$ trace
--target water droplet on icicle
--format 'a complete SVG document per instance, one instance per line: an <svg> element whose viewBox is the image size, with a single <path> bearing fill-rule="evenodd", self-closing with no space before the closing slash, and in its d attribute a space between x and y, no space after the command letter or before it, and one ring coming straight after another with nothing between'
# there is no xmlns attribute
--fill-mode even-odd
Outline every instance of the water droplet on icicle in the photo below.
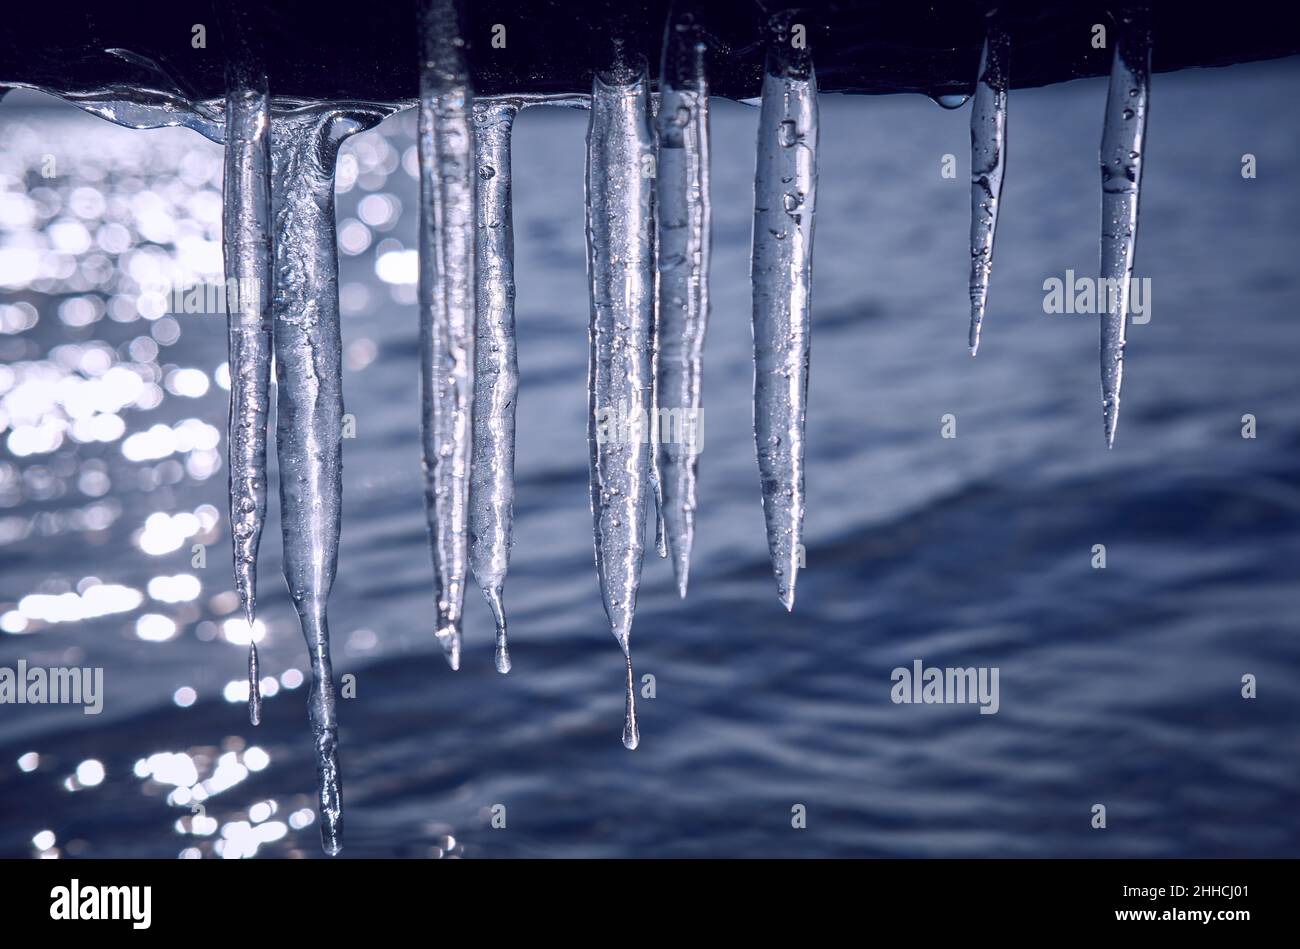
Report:
<svg viewBox="0 0 1300 949"><path fill-rule="evenodd" d="M421 56L418 147L420 182L420 281L421 422L426 515L434 570L437 636L452 670L460 668L464 590L468 572L468 520L475 348L475 167L472 120L472 92L455 0L424 0L420 8Z"/></svg>
<svg viewBox="0 0 1300 949"><path fill-rule="evenodd" d="M1133 269L1143 152L1149 97L1151 48L1149 6L1138 2L1125 10L1115 39L1100 157L1102 180L1102 222L1100 267L1107 307L1102 317L1100 349L1105 439L1112 448L1118 423L1128 311L1129 290Z"/></svg>
<svg viewBox="0 0 1300 949"><path fill-rule="evenodd" d="M810 348L813 226L816 205L818 118L816 79L808 49L792 49L783 30L777 27L768 48L758 135L752 275L755 361L754 425L761 487L769 550L781 600L788 610L793 609L805 507L804 480L804 436ZM788 192L803 196L797 214L788 214L783 198Z"/></svg>
<svg viewBox="0 0 1300 949"><path fill-rule="evenodd" d="M971 306L968 342L973 357L978 351L988 293L1002 186L1005 169L1008 74L1008 36L1001 23L994 19L990 22L981 58L971 119L971 214L970 243L971 265L969 290Z"/></svg>

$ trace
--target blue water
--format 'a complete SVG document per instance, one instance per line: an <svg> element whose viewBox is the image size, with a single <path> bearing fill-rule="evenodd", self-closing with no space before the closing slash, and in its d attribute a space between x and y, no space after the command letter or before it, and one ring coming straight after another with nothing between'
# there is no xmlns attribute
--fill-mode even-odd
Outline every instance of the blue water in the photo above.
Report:
<svg viewBox="0 0 1300 949"><path fill-rule="evenodd" d="M1300 637L1296 628L1300 525L1300 327L1300 187L1300 68L1292 61L1155 77L1136 272L1152 281L1151 322L1131 327L1117 447L1103 446L1096 317L1043 313L1043 280L1097 271L1101 81L1012 93L1009 167L983 346L976 361L966 352L969 117L917 97L823 98L810 406L807 558L793 615L780 608L767 557L752 440L748 264L756 109L715 104L713 313L708 340L699 528L688 600L677 599L668 562L648 556L633 639L637 675L654 675L656 698L640 700L641 749L621 747L623 661L603 616L593 563L586 475L587 299L582 204L585 113L529 109L515 127L515 196L520 370L516 541L507 588L514 672L493 671L491 616L471 590L463 671L450 673L437 647L419 475L415 288L378 277L406 279L417 233L412 116L403 114L346 144L338 219L375 221L342 258L347 411L356 416L356 438L345 443L344 535L331 608L336 676L355 675L356 698L340 702L347 856L1294 856L1300 849ZM224 320L216 315L134 318L130 255L143 243L195 273L219 266L220 149L184 130L126 131L75 111L4 104L0 123L0 311L12 332L0 337L0 664L103 666L105 709L0 706L0 856L319 856L305 687L278 689L253 730L238 695L246 654L221 631L235 613L224 513L225 475L195 422L177 447L158 433L135 445L190 448L135 462L123 453L127 436L190 419L224 429ZM293 684L307 657L280 574L278 506L273 498L260 571L263 673ZM891 703L891 671L919 659L929 666L997 667L1001 710ZM83 380L125 363L161 388L95 429L108 441L78 443L71 428ZM48 623L28 596L90 589L93 579L140 592L140 605L99 618ZM191 599L169 604L149 595L151 578L180 576L171 586ZM59 309L68 296L121 297L100 320L84 302ZM189 517L140 533L152 513ZM1242 179L1242 154L1256 155L1258 178ZM206 568L191 566L194 542L208 543ZM944 414L956 415L957 438L939 437ZM1242 439L1242 415L1256 416L1258 438ZM1091 568L1094 544L1107 546L1107 569ZM1241 697L1245 674L1257 676L1258 698ZM943 155L956 155L957 178L942 178ZM1094 804L1106 805L1107 828L1092 828ZM790 825L795 804L806 806L807 829Z"/></svg>

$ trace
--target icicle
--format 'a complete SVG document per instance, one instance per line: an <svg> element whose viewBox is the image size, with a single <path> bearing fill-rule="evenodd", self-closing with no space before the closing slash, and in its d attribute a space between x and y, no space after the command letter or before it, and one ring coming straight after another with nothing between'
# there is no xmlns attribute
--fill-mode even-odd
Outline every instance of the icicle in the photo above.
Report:
<svg viewBox="0 0 1300 949"><path fill-rule="evenodd" d="M256 567L267 504L266 452L272 354L272 325L269 301L272 273L270 173L270 112L265 73L256 64L245 34L231 29L231 48L235 50L228 64L225 122L223 245L227 287L238 288L228 311L230 402L228 430L229 503L235 582L250 630L248 669L250 722L260 724L261 702L257 648L251 636L256 614Z"/></svg>
<svg viewBox="0 0 1300 949"><path fill-rule="evenodd" d="M651 344L650 403L647 415L647 437L649 441L649 481L655 524L655 550L659 558L667 558L668 554L664 508L664 496L663 479L658 451L660 411L658 380L660 349L659 277L657 266L653 272L651 331ZM648 93L647 100L654 167L649 172L650 177L657 178L658 145L657 119L661 96L657 93ZM656 191L652 187L650 197L652 219L655 223L651 233L651 259L658 260L658 204Z"/></svg>
<svg viewBox="0 0 1300 949"><path fill-rule="evenodd" d="M629 653L625 655L626 663L626 690L625 721L622 739L624 746L629 750L635 750L639 745L640 738L635 701L635 684L633 668L631 657Z"/></svg>
<svg viewBox="0 0 1300 949"><path fill-rule="evenodd" d="M629 691L623 742L631 750L639 742L631 684L630 636L644 551L649 459L647 410L651 403L651 337L654 303L652 177L643 173L654 146L648 119L646 70L643 62L633 66L623 63L595 76L587 144L586 222L591 303L589 386L589 440L596 563L604 604L612 631L628 660Z"/></svg>
<svg viewBox="0 0 1300 949"><path fill-rule="evenodd" d="M252 630L250 621L250 638L248 658L249 714L251 724L255 726L260 725L262 708L260 686L260 665L256 645L251 638Z"/></svg>
<svg viewBox="0 0 1300 949"><path fill-rule="evenodd" d="M475 278L477 315L469 515L469 558L471 568L495 618L497 636L495 661L498 672L509 673L511 666L502 593L512 544L514 481L515 417L518 380L514 311L513 234L511 203L511 137L513 122L519 111L531 104L586 108L587 96L536 95L481 99L473 109L475 159L478 175L475 199Z"/></svg>
<svg viewBox="0 0 1300 949"><path fill-rule="evenodd" d="M658 557L667 559L668 554L663 477L657 448L660 436L660 407L656 380L658 376L658 318L657 313L652 318L652 356L651 377L652 381L651 408L649 415L650 468L651 493L653 498L656 528L655 533L655 549ZM658 296L657 281L654 295Z"/></svg>
<svg viewBox="0 0 1300 949"><path fill-rule="evenodd" d="M420 199L420 283L422 438L426 512L434 569L438 637L451 669L459 669L464 591L468 568L468 519L475 347L475 212L474 207L475 169L472 124L472 93L455 0L424 0L421 6L422 59L420 73L419 131Z"/></svg>
<svg viewBox="0 0 1300 949"><path fill-rule="evenodd" d="M663 51L663 100L659 110L658 222L659 314L659 403L667 403L669 417L677 417L677 431L659 439L664 481L664 512L677 590L685 598L695 529L695 479L698 469L698 443L705 335L708 318L708 257L711 234L711 210L708 195L708 87L702 29L689 13L669 23Z"/></svg>
<svg viewBox="0 0 1300 949"><path fill-rule="evenodd" d="M663 477L658 448L660 441L660 399L659 380L661 316L660 311L660 276L656 265L653 275L653 302L651 324L651 393L648 420L650 490L654 504L655 526L655 550L660 559L668 556ZM656 168L653 177L657 178L659 147L657 120L661 95L649 94L648 102L653 153ZM659 211L656 189L652 188L650 197L652 218L655 223L651 235L651 260L658 260L658 229Z"/></svg>
<svg viewBox="0 0 1300 949"><path fill-rule="evenodd" d="M667 407L669 419L677 419L676 431L660 432L657 450L661 462L666 532L679 594L686 597L696 512L703 346L709 311L708 282L711 231L708 96L702 29L690 13L669 21L664 47L661 74L662 101L658 116L657 223L658 312L657 317L657 408Z"/></svg>
<svg viewBox="0 0 1300 949"><path fill-rule="evenodd" d="M1150 56L1149 8L1144 4L1134 4L1122 14L1122 28L1115 40L1100 156L1102 187L1101 273L1107 293L1107 308L1101 323L1101 371L1105 435L1108 447L1113 447L1119 413L1130 282L1133 267L1142 163L1149 94Z"/></svg>
<svg viewBox="0 0 1300 949"><path fill-rule="evenodd" d="M515 418L518 383L514 306L515 296L511 194L511 130L520 106L514 102L504 101L474 107L475 156L479 179L475 203L477 332L473 416L473 454L471 466L470 561L475 578L493 613L496 625L496 669L504 675L511 668L502 595L512 540L514 484Z"/></svg>
<svg viewBox="0 0 1300 949"><path fill-rule="evenodd" d="M755 361L755 434L769 549L781 601L789 611L793 608L805 505L804 482L804 436L810 348L812 255L817 169L818 120L816 79L807 48L794 48L782 30L769 45L763 85L758 137L752 270Z"/></svg>
<svg viewBox="0 0 1300 949"><path fill-rule="evenodd" d="M376 123L384 113L379 110L341 105L303 108L272 119L272 206L274 229L275 290L273 299L277 384L277 441L285 578L307 642L312 672L309 712L314 734L323 847L331 856L341 850L342 814L340 778L337 761L337 724L327 621L327 600L335 574L340 530L342 403L337 254L334 214L334 169L338 147L346 136Z"/></svg>
<svg viewBox="0 0 1300 949"><path fill-rule="evenodd" d="M979 70L971 118L971 216L970 249L971 257L970 290L971 311L968 343L973 357L978 351L989 286L1001 190L1005 168L1006 145L1008 36L1002 24L994 18L990 19Z"/></svg>

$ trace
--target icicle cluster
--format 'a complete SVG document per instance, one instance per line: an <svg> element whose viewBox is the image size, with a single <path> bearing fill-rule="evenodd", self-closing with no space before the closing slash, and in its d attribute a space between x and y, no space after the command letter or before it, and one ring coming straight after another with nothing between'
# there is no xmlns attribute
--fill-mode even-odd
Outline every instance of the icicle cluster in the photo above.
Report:
<svg viewBox="0 0 1300 949"><path fill-rule="evenodd" d="M1150 87L1150 6L1146 0L1137 0L1122 6L1113 51L1099 160L1102 180L1102 218L1100 260L1101 294L1107 302L1100 323L1100 353L1104 432L1108 448L1113 446L1118 423L1131 282L1134 260L1144 145ZM1005 161L1009 37L995 10L991 15L977 80L971 126L972 158L971 278L970 283L971 313L969 344L973 356L978 350L987 297Z"/></svg>
<svg viewBox="0 0 1300 949"><path fill-rule="evenodd" d="M589 430L591 501L598 580L610 627L626 658L625 746L639 744L630 639L653 497L660 554L670 553L679 593L686 595L697 508L697 459L711 236L707 51L698 7L675 3L665 34L657 100L642 59L618 52L595 75L591 96L503 96L474 102L456 0L422 0L419 114L421 414L426 503L435 580L436 634L453 669L459 667L464 590L471 568L496 620L496 668L510 671L504 589L512 541L517 370L510 136L517 112L534 103L588 108L586 218L590 297ZM266 513L266 450L272 353L277 371L277 430L285 578L308 646L312 675L309 710L315 744L323 846L332 855L341 849L342 807L327 612L340 538L342 397L334 195L334 160L345 137L374 125L398 106L343 102L312 105L271 99L259 60L236 28L223 112L178 90L159 66L123 50L109 51L157 73L164 91L108 88L69 97L86 110L128 127L188 126L226 145L224 247L227 277L239 280L239 306L230 312L230 499L235 581L250 628L256 617L256 559ZM805 510L804 468L818 136L817 84L806 36L786 12L770 23L757 140L753 242L754 431L768 543L780 600L793 608ZM1106 443L1114 443L1149 93L1149 7L1139 1L1124 8L1116 37L1100 158L1103 185L1101 275L1116 288L1100 326ZM987 301L1006 152L1009 35L995 14L989 20L972 109L971 352L977 351ZM261 718L256 647L249 648L250 719ZM964 97L942 96L945 108L959 107Z"/></svg>

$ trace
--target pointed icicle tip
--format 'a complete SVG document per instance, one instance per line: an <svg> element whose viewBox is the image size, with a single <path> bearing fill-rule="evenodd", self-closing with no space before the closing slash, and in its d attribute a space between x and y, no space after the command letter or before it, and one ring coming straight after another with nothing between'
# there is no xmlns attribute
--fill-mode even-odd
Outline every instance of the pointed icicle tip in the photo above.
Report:
<svg viewBox="0 0 1300 949"><path fill-rule="evenodd" d="M785 561L785 567L775 568L778 598L788 613L793 611L800 565L792 550L789 560ZM798 540L794 545L795 552L803 544Z"/></svg>
<svg viewBox="0 0 1300 949"><path fill-rule="evenodd" d="M493 586L483 586L482 591L493 615L496 629L495 667L500 674L508 674L512 667L508 646L507 627L502 595L502 585Z"/></svg>
<svg viewBox="0 0 1300 949"><path fill-rule="evenodd" d="M248 660L248 680L249 690L248 707L250 724L254 726L260 725L261 717L260 672L259 658L255 641L253 639L255 609L251 594L244 601L246 620L249 630L250 638Z"/></svg>
<svg viewBox="0 0 1300 949"><path fill-rule="evenodd" d="M1108 450L1113 448L1117 430L1119 409L1118 400L1103 399L1104 435Z"/></svg>
<svg viewBox="0 0 1300 949"><path fill-rule="evenodd" d="M443 649L446 660L453 671L459 671L460 665L462 636L458 627L452 625L437 631L436 636Z"/></svg>
<svg viewBox="0 0 1300 949"><path fill-rule="evenodd" d="M249 700L248 704L250 723L254 726L260 725L261 717L261 705L259 659L256 645L250 638L248 663ZM250 632L252 625L250 621Z"/></svg>
<svg viewBox="0 0 1300 949"><path fill-rule="evenodd" d="M612 629L615 638L625 657L630 659L630 624L624 624L622 630L616 626Z"/></svg>
<svg viewBox="0 0 1300 949"><path fill-rule="evenodd" d="M634 677L631 656L626 655L627 685L625 723L622 736L622 743L627 750L636 750L639 745L640 738L636 711Z"/></svg>
<svg viewBox="0 0 1300 949"><path fill-rule="evenodd" d="M259 726L261 721L262 707L260 688L260 671L259 658L255 642L253 638L255 618L255 605L251 591L244 600L245 612L250 638L248 660L248 683L249 687L248 708L250 724L254 726Z"/></svg>

